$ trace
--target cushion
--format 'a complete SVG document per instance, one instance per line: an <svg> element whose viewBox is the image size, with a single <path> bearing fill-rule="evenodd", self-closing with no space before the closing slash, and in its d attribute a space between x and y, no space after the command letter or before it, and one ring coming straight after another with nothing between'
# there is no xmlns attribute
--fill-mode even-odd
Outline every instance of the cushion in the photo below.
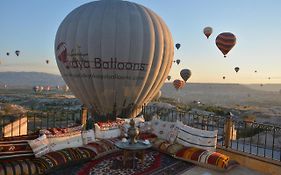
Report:
<svg viewBox="0 0 281 175"><path fill-rule="evenodd" d="M140 133L138 137L138 139L143 140L150 140L148 141L153 142L155 138L156 140L157 136L155 134L151 133Z"/></svg>
<svg viewBox="0 0 281 175"><path fill-rule="evenodd" d="M82 137L83 143L84 145L90 143L95 142L95 134L93 129L89 129L91 130L83 131L82 132Z"/></svg>
<svg viewBox="0 0 281 175"><path fill-rule="evenodd" d="M182 160L197 164L197 165L218 170L222 170L223 171L228 170L238 165L239 165L238 162L229 159L229 157L223 154L206 150L200 148L192 147L187 147L177 152L175 157Z"/></svg>
<svg viewBox="0 0 281 175"><path fill-rule="evenodd" d="M178 133L177 136L176 141L181 144L185 146L196 147L201 148L207 150L215 151L216 147L217 139L217 130L213 131L208 131L195 128L185 125L179 122L177 122Z"/></svg>
<svg viewBox="0 0 281 175"><path fill-rule="evenodd" d="M105 139L120 137L121 133L120 126L124 124L124 120L120 119L115 120L117 121L101 122L95 123L95 136L96 138Z"/></svg>
<svg viewBox="0 0 281 175"><path fill-rule="evenodd" d="M29 158L27 157L33 158L34 156L34 154L31 147L29 146L28 141L28 140L32 140L38 137L38 135L32 135L28 136L19 136L15 137L3 138L0 140L0 160L3 159L9 159L17 157L24 157Z"/></svg>
<svg viewBox="0 0 281 175"><path fill-rule="evenodd" d="M119 141L121 139L115 138L111 139L104 139L91 143L88 144L83 146L83 147L88 149L92 151L96 154L97 154L97 158L115 152L119 150L115 145L115 142Z"/></svg>
<svg viewBox="0 0 281 175"><path fill-rule="evenodd" d="M176 123L174 122L170 122L159 120L152 120L151 123L152 129L152 133L154 133L158 137L162 139L168 140L169 141L174 142L174 140L170 140L170 136L172 131L173 133L176 128Z"/></svg>
<svg viewBox="0 0 281 175"><path fill-rule="evenodd" d="M38 175L39 173L38 167L30 160L15 160L17 161L7 162L1 162L0 160L0 175Z"/></svg>
<svg viewBox="0 0 281 175"><path fill-rule="evenodd" d="M178 143L171 143L166 140L158 138L157 138L152 141L153 147L154 148L161 152L172 155L176 155L177 152L185 148L186 147Z"/></svg>
<svg viewBox="0 0 281 175"><path fill-rule="evenodd" d="M66 135L64 136L60 135L56 137L57 136L53 136L49 138L48 137L49 142L50 150L53 151L61 150L67 148L71 148L83 146L83 144L81 132L75 132L71 134L73 135Z"/></svg>
<svg viewBox="0 0 281 175"><path fill-rule="evenodd" d="M39 170L40 174L45 174L50 172L58 168L61 168L66 166L71 165L74 163L78 163L82 161L88 160L91 158L96 156L95 152L92 151L86 148L80 147L78 148L68 148L58 151L49 153L33 160L31 160L35 163Z"/></svg>
<svg viewBox="0 0 281 175"><path fill-rule="evenodd" d="M139 125L139 129L140 133L151 133L152 131L152 125L150 121L145 121L147 122L141 122Z"/></svg>
<svg viewBox="0 0 281 175"><path fill-rule="evenodd" d="M62 137L67 136L74 135L78 133L81 133L82 129L82 125L79 125L77 126L65 128L54 128L44 129L40 130L41 135L42 134L46 134L47 138L56 137Z"/></svg>
<svg viewBox="0 0 281 175"><path fill-rule="evenodd" d="M50 152L49 143L49 142L45 134L44 134L36 139L29 141L28 142L33 151L35 155L35 157L39 157L49 152Z"/></svg>

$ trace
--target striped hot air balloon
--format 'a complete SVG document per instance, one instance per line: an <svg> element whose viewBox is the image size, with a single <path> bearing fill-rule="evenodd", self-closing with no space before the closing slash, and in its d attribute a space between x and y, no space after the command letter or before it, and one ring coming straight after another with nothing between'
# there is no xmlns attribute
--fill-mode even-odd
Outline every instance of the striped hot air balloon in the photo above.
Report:
<svg viewBox="0 0 281 175"><path fill-rule="evenodd" d="M184 87L185 83L183 80L182 80L177 79L173 81L173 84L176 89L176 90L180 89Z"/></svg>
<svg viewBox="0 0 281 175"><path fill-rule="evenodd" d="M226 54L234 47L236 43L236 39L235 35L229 32L224 32L220 34L219 34L216 39L216 44L220 51L223 53L224 57L226 57Z"/></svg>

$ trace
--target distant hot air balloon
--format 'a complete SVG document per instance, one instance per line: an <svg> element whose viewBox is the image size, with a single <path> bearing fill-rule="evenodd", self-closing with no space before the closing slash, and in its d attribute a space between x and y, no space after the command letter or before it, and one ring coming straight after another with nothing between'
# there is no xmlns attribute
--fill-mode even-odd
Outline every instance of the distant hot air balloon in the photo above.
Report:
<svg viewBox="0 0 281 175"><path fill-rule="evenodd" d="M182 69L180 73L180 74L182 78L185 82L189 79L191 75L191 71L188 69Z"/></svg>
<svg viewBox="0 0 281 175"><path fill-rule="evenodd" d="M264 84L260 84L261 88L263 85Z"/></svg>
<svg viewBox="0 0 281 175"><path fill-rule="evenodd" d="M223 79L226 79L225 75L224 77L223 75Z"/></svg>
<svg viewBox="0 0 281 175"><path fill-rule="evenodd" d="M235 67L234 69L236 73L241 69L239 67Z"/></svg>
<svg viewBox="0 0 281 175"><path fill-rule="evenodd" d="M18 50L16 50L15 53L18 57L20 53L20 51Z"/></svg>
<svg viewBox="0 0 281 175"><path fill-rule="evenodd" d="M213 30L212 29L211 27L205 27L203 31L203 32L207 38L208 39L210 35L211 35Z"/></svg>
<svg viewBox="0 0 281 175"><path fill-rule="evenodd" d="M177 63L178 66L180 63L180 59L176 59L178 60L173 61Z"/></svg>
<svg viewBox="0 0 281 175"><path fill-rule="evenodd" d="M168 77L167 75L168 82L171 78L171 76L170 75Z"/></svg>
<svg viewBox="0 0 281 175"><path fill-rule="evenodd" d="M183 80L182 80L177 79L173 81L173 84L176 89L176 90L180 89L184 87L185 83Z"/></svg>
<svg viewBox="0 0 281 175"><path fill-rule="evenodd" d="M223 53L224 57L226 57L226 54L234 47L236 43L236 39L235 35L229 32L226 32L219 34L216 39L216 44L220 51Z"/></svg>
<svg viewBox="0 0 281 175"><path fill-rule="evenodd" d="M164 83L167 77L173 62L174 44L170 31L162 19L149 9L145 7L132 2L122 1L113 1L94 1L81 6L73 10L64 20L61 24L56 34L55 47L56 62L63 78L75 96L97 116L105 117L110 116L134 117L140 112L143 105L148 103L158 92Z"/></svg>
<svg viewBox="0 0 281 175"><path fill-rule="evenodd" d="M5 54L8 56L11 54L8 52Z"/></svg>
<svg viewBox="0 0 281 175"><path fill-rule="evenodd" d="M38 86L40 87L39 90L39 91L43 91L44 90L44 86Z"/></svg>
<svg viewBox="0 0 281 175"><path fill-rule="evenodd" d="M59 90L60 88L59 84L58 86L57 84L56 89Z"/></svg>
<svg viewBox="0 0 281 175"><path fill-rule="evenodd" d="M8 86L7 84L4 84L4 85L5 90Z"/></svg>
<svg viewBox="0 0 281 175"><path fill-rule="evenodd" d="M181 46L182 45L178 43L176 45L175 43L175 47L177 48L177 51Z"/></svg>
<svg viewBox="0 0 281 175"><path fill-rule="evenodd" d="M49 64L49 60L46 60L46 63Z"/></svg>
<svg viewBox="0 0 281 175"><path fill-rule="evenodd" d="M257 70L253 71L256 73L257 73Z"/></svg>
<svg viewBox="0 0 281 175"><path fill-rule="evenodd" d="M271 78L272 77L268 77L269 81Z"/></svg>

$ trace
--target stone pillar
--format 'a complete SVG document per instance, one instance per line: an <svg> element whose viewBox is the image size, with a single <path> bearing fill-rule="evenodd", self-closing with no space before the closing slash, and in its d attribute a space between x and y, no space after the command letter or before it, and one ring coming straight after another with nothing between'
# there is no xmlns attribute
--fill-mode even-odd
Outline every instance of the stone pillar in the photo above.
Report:
<svg viewBox="0 0 281 175"><path fill-rule="evenodd" d="M81 118L80 116L81 120L81 124L84 125L85 125L87 120L88 114L88 108L84 105L82 105L81 108Z"/></svg>
<svg viewBox="0 0 281 175"><path fill-rule="evenodd" d="M230 145L230 142L232 137L230 136L232 136L233 124L232 114L230 113L229 113L226 119L226 122L224 126L224 133L225 131L224 136L225 136L224 140L224 144L227 149Z"/></svg>

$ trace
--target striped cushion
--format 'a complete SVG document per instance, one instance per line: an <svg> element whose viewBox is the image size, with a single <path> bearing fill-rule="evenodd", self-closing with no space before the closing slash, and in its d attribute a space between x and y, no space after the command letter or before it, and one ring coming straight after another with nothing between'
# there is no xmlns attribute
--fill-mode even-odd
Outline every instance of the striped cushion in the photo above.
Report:
<svg viewBox="0 0 281 175"><path fill-rule="evenodd" d="M38 169L37 167L32 161L28 160L14 160L16 161L8 162L1 162L0 160L0 175L37 175L38 173Z"/></svg>
<svg viewBox="0 0 281 175"><path fill-rule="evenodd" d="M202 130L185 125L179 122L177 122L176 127L177 125L178 132L176 142L177 142L185 146L196 147L201 148L206 150L215 151L216 147L217 137L217 130L215 131L208 131Z"/></svg>
<svg viewBox="0 0 281 175"><path fill-rule="evenodd" d="M119 150L115 145L115 141L116 142L120 140L119 138L115 138L111 139L104 139L91 143L88 144L83 146L85 148L89 149L95 153L99 157L109 154L113 152L115 152Z"/></svg>
<svg viewBox="0 0 281 175"><path fill-rule="evenodd" d="M152 141L153 147L154 148L160 151L171 155L175 155L178 151L184 149L182 148L186 148L182 145L177 143L171 143L163 139L157 138L156 139Z"/></svg>
<svg viewBox="0 0 281 175"><path fill-rule="evenodd" d="M183 149L176 153L176 158L179 158L183 160L189 161L193 163L204 166L204 165L208 165L208 167L216 168L220 169L227 170L231 167L233 167L233 161L230 161L229 157L220 153L216 152L213 152L198 148L194 147L187 147ZM235 165L238 165L237 161Z"/></svg>
<svg viewBox="0 0 281 175"><path fill-rule="evenodd" d="M8 159L16 157L34 157L34 154L31 148L28 143L28 140L30 140L34 139L39 136L31 135L33 136L23 136L7 138L4 138L0 140L0 160L3 159Z"/></svg>
<svg viewBox="0 0 281 175"><path fill-rule="evenodd" d="M96 156L96 153L86 148L80 147L78 148L69 148L54 152L49 153L39 158L33 159L32 161L39 167L40 173L50 172L51 171L57 168L63 167L75 162L77 162L89 159Z"/></svg>

